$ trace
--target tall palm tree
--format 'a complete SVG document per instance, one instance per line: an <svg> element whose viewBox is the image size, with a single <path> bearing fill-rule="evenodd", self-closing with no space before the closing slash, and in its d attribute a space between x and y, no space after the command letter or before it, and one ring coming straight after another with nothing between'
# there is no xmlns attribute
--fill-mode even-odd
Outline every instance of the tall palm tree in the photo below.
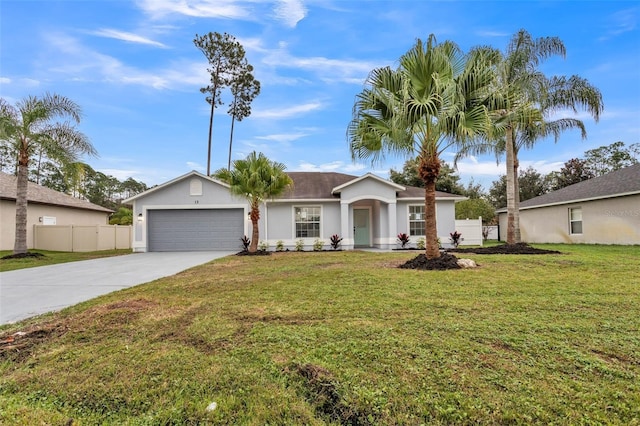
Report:
<svg viewBox="0 0 640 426"><path fill-rule="evenodd" d="M521 242L519 220L519 185L518 178L519 162L518 153L523 148L530 148L540 139L552 135L557 142L561 133L566 130L574 128L580 129L582 138L586 138L586 130L582 121L574 118L564 118L554 119L553 115L561 109L569 109L577 112L578 107L583 108L597 121L603 108L601 92L584 79L575 75L568 78L563 76L546 77L538 68L543 60L555 55L565 57L567 51L562 41L556 37L543 37L535 39L525 30L520 30L512 38L496 67L496 78L492 103L490 109L495 123L505 131L499 140L487 140L471 145L467 145L459 154L458 158L463 155L492 152L499 158L504 153L506 158L507 202L507 243L512 244Z"/></svg>
<svg viewBox="0 0 640 426"><path fill-rule="evenodd" d="M453 43L448 41L438 44L432 34L425 44L418 39L416 45L400 58L398 70L387 67L374 69L368 78L365 89L358 95L353 110L353 117L347 130L352 159L371 159L372 163L383 160L386 154L399 154L418 159L418 176L425 182L425 210L426 258L432 259L440 256L437 232L435 201L435 185L441 169L440 155L452 145L462 143L487 131L489 118L486 107L489 85L493 79L490 63L493 59L490 51L478 50L467 56Z"/></svg>
<svg viewBox="0 0 640 426"><path fill-rule="evenodd" d="M258 222L260 218L260 206L265 200L279 196L294 183L284 171L286 166L282 163L270 161L264 154L253 151L244 160L234 160L232 169L218 169L213 176L230 185L230 190L232 194L246 198L250 205L250 217L252 224L252 234L249 252L257 252L259 233Z"/></svg>
<svg viewBox="0 0 640 426"><path fill-rule="evenodd" d="M15 106L10 105L5 99L0 99L0 140L4 144L10 144L18 155L16 203L16 226L14 250L14 256L27 253L27 194L29 161L39 152L51 158L64 159L65 163L73 161L81 154L97 155L97 153L87 137L72 125L80 122L81 114L80 107L74 102L63 96L48 93L41 97L30 96L17 102ZM57 119L70 119L72 123L67 121L58 123Z"/></svg>

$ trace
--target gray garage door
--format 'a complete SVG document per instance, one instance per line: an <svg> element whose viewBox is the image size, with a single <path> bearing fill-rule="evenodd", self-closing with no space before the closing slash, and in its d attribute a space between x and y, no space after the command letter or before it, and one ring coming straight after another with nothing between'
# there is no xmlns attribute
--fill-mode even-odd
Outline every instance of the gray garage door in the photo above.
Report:
<svg viewBox="0 0 640 426"><path fill-rule="evenodd" d="M197 209L195 210L148 210L148 242L150 251L194 251L217 250L241 250L240 238L244 235L243 209Z"/></svg>

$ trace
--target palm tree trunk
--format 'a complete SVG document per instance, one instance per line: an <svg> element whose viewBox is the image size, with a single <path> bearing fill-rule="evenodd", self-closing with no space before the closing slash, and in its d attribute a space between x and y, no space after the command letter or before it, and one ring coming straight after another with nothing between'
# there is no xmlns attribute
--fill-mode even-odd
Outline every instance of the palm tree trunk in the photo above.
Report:
<svg viewBox="0 0 640 426"><path fill-rule="evenodd" d="M16 199L15 241L13 254L22 254L27 253L27 200L28 178L28 154L26 152L21 152L19 157L17 178Z"/></svg>
<svg viewBox="0 0 640 426"><path fill-rule="evenodd" d="M425 191L425 234L426 238L425 245L425 255L427 259L432 259L440 257L440 254L438 241L436 215L436 202L435 198L436 186L435 179L426 182Z"/></svg>
<svg viewBox="0 0 640 426"><path fill-rule="evenodd" d="M516 177L514 174L515 156L514 137L513 130L510 126L506 132L506 180L507 186L506 190L507 194L507 244L514 244L518 242L516 238L516 227L517 205L515 200L516 188Z"/></svg>
<svg viewBox="0 0 640 426"><path fill-rule="evenodd" d="M435 155L424 152L420 155L419 171L419 175L425 184L425 255L427 259L432 259L440 257L437 231L436 214L436 203L435 199L436 185L436 181L440 172L441 164L437 154Z"/></svg>
<svg viewBox="0 0 640 426"><path fill-rule="evenodd" d="M250 217L252 224L252 235L250 245L248 251L251 253L255 253L257 250L259 239L259 228L258 223L260 216L259 207L256 202L256 204L251 206L251 210Z"/></svg>

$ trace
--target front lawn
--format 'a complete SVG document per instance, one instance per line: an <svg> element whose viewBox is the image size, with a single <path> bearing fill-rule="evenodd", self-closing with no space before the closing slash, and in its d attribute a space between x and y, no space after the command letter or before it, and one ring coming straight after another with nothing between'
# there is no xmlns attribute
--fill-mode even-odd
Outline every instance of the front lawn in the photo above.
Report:
<svg viewBox="0 0 640 426"><path fill-rule="evenodd" d="M640 247L535 245L564 253L557 255L465 255L482 265L477 270L427 271L396 269L416 252L375 253L352 251L321 253L280 253L269 256L230 256L170 277L108 295L53 314L0 328L0 424L8 424L98 424L226 424L230 425L301 424L403 425L440 424L640 424Z"/></svg>
<svg viewBox="0 0 640 426"><path fill-rule="evenodd" d="M2 257L13 254L13 251L0 251L0 272L47 265L85 260L104 257L117 256L132 253L131 249L107 250L91 252L60 252L30 249L29 253L38 253L42 255L37 257L30 257L10 259L1 259Z"/></svg>

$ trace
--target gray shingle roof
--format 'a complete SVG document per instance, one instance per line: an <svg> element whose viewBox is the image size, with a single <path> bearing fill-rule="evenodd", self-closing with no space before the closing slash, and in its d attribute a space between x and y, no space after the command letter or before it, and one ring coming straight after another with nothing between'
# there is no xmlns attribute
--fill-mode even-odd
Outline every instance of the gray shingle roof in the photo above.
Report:
<svg viewBox="0 0 640 426"><path fill-rule="evenodd" d="M280 199L340 199L339 194L332 194L333 189L360 177L351 175L333 172L286 172L294 182L293 189L285 193ZM407 189L398 192L398 198L424 198L424 189L416 187L406 186L402 185ZM463 196L436 191L436 198L460 198Z"/></svg>
<svg viewBox="0 0 640 426"><path fill-rule="evenodd" d="M28 182L27 197L29 203L34 203L54 205L87 210L98 211L109 213L114 212L104 207L68 195L30 182ZM16 200L16 176L0 172L0 199L12 200Z"/></svg>
<svg viewBox="0 0 640 426"><path fill-rule="evenodd" d="M640 193L640 163L632 166L594 178L571 185L556 191L545 194L525 201L520 203L520 208L534 208L548 205L563 204L579 201L587 201L593 199L609 198L619 196Z"/></svg>

